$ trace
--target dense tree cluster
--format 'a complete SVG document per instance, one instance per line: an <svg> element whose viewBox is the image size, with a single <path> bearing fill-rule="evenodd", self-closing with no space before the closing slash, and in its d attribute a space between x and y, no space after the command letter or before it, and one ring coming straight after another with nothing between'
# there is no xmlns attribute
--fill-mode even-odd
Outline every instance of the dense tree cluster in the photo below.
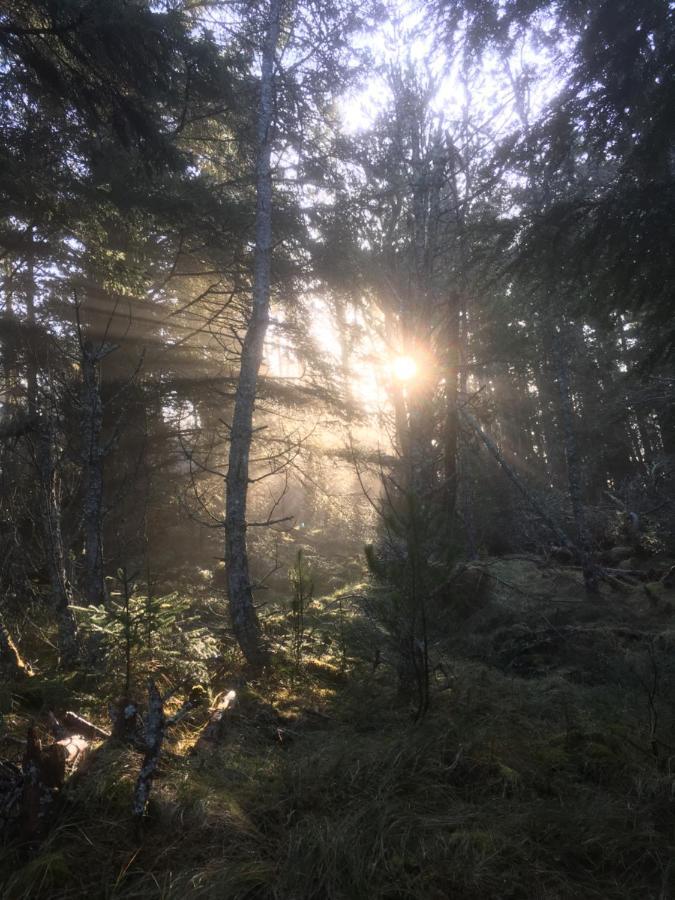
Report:
<svg viewBox="0 0 675 900"><path fill-rule="evenodd" d="M2 544L3 617L17 622L28 603L57 625L59 658L69 666L90 653L78 633L83 609L107 605L111 578L142 580L148 595L175 565L224 558L232 631L249 664L259 669L270 661L254 600L256 527L296 523L330 491L331 466L349 467L365 491L355 508L375 507L380 527L368 560L375 576L396 581L405 600L400 650L413 670L426 650L426 598L438 590L439 570L486 553L559 551L581 567L590 593L609 575L603 555L619 540L644 553L672 550L675 434L672 312L675 173L672 5L666 2L436 2L419 8L330 2L145 3L27 0L0 7L1 164ZM365 369L370 367L382 389L376 409Z"/></svg>
<svg viewBox="0 0 675 900"><path fill-rule="evenodd" d="M665 0L0 0L0 890L13 897L431 898L672 896L675 612L675 4Z"/></svg>

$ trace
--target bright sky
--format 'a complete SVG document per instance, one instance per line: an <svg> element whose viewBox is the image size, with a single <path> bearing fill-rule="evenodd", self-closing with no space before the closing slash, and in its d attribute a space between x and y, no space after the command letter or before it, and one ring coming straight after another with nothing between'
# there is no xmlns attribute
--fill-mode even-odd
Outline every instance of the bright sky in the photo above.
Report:
<svg viewBox="0 0 675 900"><path fill-rule="evenodd" d="M390 17L375 30L360 36L354 45L369 49L377 66L383 67L395 63L410 63L420 74L433 77L438 83L438 90L430 105L440 122L449 123L460 118L469 97L461 76L462 61L461 46L454 47L455 57L439 48L437 31L430 19L423 3L416 3L411 0L389 0ZM544 42L554 23L540 16L538 24L541 34L516 43L513 57L509 63L510 75L516 77L522 72L537 73L537 79L531 79L528 87L531 116L536 116L561 88L559 73L561 61L570 48L560 44L546 47ZM486 53L480 68L472 67L469 88L471 105L492 121L492 131L502 132L518 124L512 105L513 90L509 73L497 53ZM369 128L392 98L383 74L369 74L368 82L344 98L340 105L343 128L350 135ZM491 119L502 107L504 112L497 123Z"/></svg>
<svg viewBox="0 0 675 900"><path fill-rule="evenodd" d="M387 79L387 69L396 64L413 69L422 83L435 85L429 107L429 127L440 126L457 135L461 133L462 117L468 118L473 129L471 146L490 145L521 126L514 100L514 83L523 76L527 83L526 100L529 118L535 118L560 89L560 59L568 50L544 40L553 23L540 20L540 35L515 42L512 57L507 63L496 53L486 53L480 61L466 67L460 32L455 46L449 53L439 44L437 30L429 19L425 4L406 0L389 0L390 16L375 29L357 37L354 47L371 51L374 66L367 70L367 80L343 97L338 106L342 128L349 136L363 133L372 127L393 99ZM419 363L394 349L386 348L370 327L357 329L364 337L361 345L352 348L352 388L367 409L376 409L385 401L390 380L408 381L418 375ZM312 333L320 349L339 366L341 358L339 335L328 305L319 296L310 300ZM285 377L298 377L299 371L289 346L281 347L283 339L278 330L270 336L269 370ZM330 200L314 188L306 193L306 204Z"/></svg>

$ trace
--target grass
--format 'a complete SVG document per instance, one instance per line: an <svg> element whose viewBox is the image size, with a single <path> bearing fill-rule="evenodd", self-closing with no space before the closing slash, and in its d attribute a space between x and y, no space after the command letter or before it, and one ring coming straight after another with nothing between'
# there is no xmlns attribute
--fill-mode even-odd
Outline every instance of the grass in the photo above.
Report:
<svg viewBox="0 0 675 900"><path fill-rule="evenodd" d="M280 656L274 675L245 687L223 743L211 753L189 754L206 712L198 712L172 735L154 789L142 842L132 831L128 807L141 758L133 750L113 745L102 747L66 791L53 829L37 854L26 859L10 844L1 852L2 896L18 900L68 900L78 898L207 898L231 900L489 900L641 900L671 897L670 866L675 838L670 762L665 754L658 760L650 752L643 679L630 679L622 648L615 645L616 663L604 682L571 680L565 668L530 677L462 655L438 633L434 644L437 655L454 651L444 662L452 674L450 689L435 689L431 713L415 727L406 704L396 696L393 672L386 664L373 671L352 658L344 676L334 654L310 657L301 673ZM672 729L667 670L661 680L659 732L668 743ZM98 696L70 682L58 689L73 692L85 713L101 710ZM517 619L534 629L534 622L521 607Z"/></svg>

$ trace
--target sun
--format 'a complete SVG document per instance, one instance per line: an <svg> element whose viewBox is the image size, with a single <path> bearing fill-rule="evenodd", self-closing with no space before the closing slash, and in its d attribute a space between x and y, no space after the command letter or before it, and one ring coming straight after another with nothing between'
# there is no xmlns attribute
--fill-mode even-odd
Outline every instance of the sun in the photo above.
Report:
<svg viewBox="0 0 675 900"><path fill-rule="evenodd" d="M391 366L393 377L400 382L409 382L418 374L418 365L415 359L409 356L399 356L394 358Z"/></svg>

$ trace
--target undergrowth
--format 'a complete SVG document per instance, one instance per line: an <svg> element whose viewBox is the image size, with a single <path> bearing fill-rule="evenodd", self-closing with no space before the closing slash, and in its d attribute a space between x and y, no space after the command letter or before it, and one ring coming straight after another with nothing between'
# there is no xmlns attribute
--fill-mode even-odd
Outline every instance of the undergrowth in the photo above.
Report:
<svg viewBox="0 0 675 900"><path fill-rule="evenodd" d="M317 627L308 620L308 643L300 673L292 653L282 654L282 617L269 625L278 638L275 674L243 686L224 741L209 753L189 752L207 713L197 710L171 735L154 788L142 842L133 831L128 810L141 756L132 749L110 743L100 746L63 794L52 830L38 851L30 856L8 843L1 852L2 896L18 900L68 900L72 898L225 898L235 900L417 900L508 898L512 900L640 900L670 897L675 818L669 757L651 752L640 679L620 683L572 680L560 669L522 677L515 669L445 652L441 635L434 644L437 657L445 660L443 684L434 682L432 711L415 726L407 704L396 695L393 668L385 663L377 668L352 653L346 671L338 641L327 644L323 635L337 606L334 597L316 604ZM43 705L76 705L83 714L105 719L97 686L72 680L58 685L42 680ZM18 728L26 718L16 695L6 712L5 727ZM238 674L231 668L211 690L228 688ZM664 746L672 725L664 712L660 720Z"/></svg>

